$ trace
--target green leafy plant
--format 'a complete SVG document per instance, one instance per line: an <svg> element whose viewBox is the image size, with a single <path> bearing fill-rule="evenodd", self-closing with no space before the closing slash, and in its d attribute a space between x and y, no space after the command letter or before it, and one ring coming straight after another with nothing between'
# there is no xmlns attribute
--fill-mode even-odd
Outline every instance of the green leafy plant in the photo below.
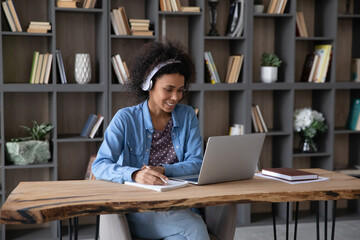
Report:
<svg viewBox="0 0 360 240"><path fill-rule="evenodd" d="M277 55L269 53L264 52L261 56L261 66L266 66L281 67L279 66L283 63L282 62L277 56Z"/></svg>
<svg viewBox="0 0 360 240"><path fill-rule="evenodd" d="M33 140L37 140L44 141L47 134L50 133L53 128L54 128L52 124L48 122L45 122L40 125L35 121L33 121L33 127L21 126L20 127L22 128L30 134L31 135L27 137L17 138L13 138L12 137L11 142L15 142Z"/></svg>
<svg viewBox="0 0 360 240"><path fill-rule="evenodd" d="M263 5L263 0L254 0L254 5Z"/></svg>

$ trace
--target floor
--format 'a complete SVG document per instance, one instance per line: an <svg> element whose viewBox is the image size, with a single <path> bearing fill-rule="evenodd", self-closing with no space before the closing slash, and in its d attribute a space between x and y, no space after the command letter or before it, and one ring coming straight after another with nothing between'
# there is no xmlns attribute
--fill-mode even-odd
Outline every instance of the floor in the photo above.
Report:
<svg viewBox="0 0 360 240"><path fill-rule="evenodd" d="M260 226L238 227L236 230L234 240L273 240L273 229L272 225L264 225ZM336 221L335 230L335 239L344 240L356 240L360 239L360 220L341 220ZM297 240L309 240L316 239L316 223L314 222L312 223L302 223L298 225ZM286 225L277 225L277 239L281 240L286 239ZM294 239L294 225L290 223L289 232L289 239ZM322 221L320 224L320 240L324 239L324 225ZM327 225L327 239L331 239L331 221Z"/></svg>

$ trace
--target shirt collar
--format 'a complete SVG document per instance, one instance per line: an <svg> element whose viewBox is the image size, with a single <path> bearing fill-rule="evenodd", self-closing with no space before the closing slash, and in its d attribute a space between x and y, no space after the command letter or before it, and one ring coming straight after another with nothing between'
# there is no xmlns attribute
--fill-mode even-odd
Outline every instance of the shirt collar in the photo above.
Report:
<svg viewBox="0 0 360 240"><path fill-rule="evenodd" d="M155 131L154 130L150 114L148 104L148 98L147 100L143 102L142 110L143 112L144 120L145 124L145 128L151 132ZM181 123L177 121L179 113L178 114L177 108L178 110L178 105L177 105L172 112L173 128L175 127L179 127L179 123Z"/></svg>

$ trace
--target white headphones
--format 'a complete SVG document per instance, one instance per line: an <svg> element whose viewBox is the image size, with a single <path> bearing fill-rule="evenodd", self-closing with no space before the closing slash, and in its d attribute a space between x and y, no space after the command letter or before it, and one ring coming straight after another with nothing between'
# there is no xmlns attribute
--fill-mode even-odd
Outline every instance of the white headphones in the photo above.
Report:
<svg viewBox="0 0 360 240"><path fill-rule="evenodd" d="M167 65L176 63L180 63L180 61L172 59L166 61L155 66L153 70L148 74L145 80L142 84L141 87L143 91L150 91L153 85L153 83L152 79L155 74L163 67Z"/></svg>

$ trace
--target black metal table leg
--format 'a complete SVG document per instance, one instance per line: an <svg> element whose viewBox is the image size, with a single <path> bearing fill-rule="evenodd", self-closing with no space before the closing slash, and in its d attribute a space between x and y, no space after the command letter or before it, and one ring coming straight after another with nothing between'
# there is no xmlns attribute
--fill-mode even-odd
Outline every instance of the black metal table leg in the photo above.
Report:
<svg viewBox="0 0 360 240"><path fill-rule="evenodd" d="M78 225L79 219L80 218L76 217L74 219L74 240L78 240Z"/></svg>
<svg viewBox="0 0 360 240"><path fill-rule="evenodd" d="M317 240L320 240L320 236L319 223L319 217L320 213L319 212L319 207L320 203L318 200L316 203L316 226Z"/></svg>
<svg viewBox="0 0 360 240"><path fill-rule="evenodd" d="M325 201L325 207L324 222L324 240L327 240L327 219L328 205L328 201Z"/></svg>
<svg viewBox="0 0 360 240"><path fill-rule="evenodd" d="M72 240L72 218L69 218L68 221L68 230L69 240Z"/></svg>
<svg viewBox="0 0 360 240"><path fill-rule="evenodd" d="M297 230L298 218L299 202L296 202L295 216L295 220L294 233L294 240L298 239L297 238Z"/></svg>
<svg viewBox="0 0 360 240"><path fill-rule="evenodd" d="M286 240L290 239L289 238L289 202L287 202L286 209Z"/></svg>
<svg viewBox="0 0 360 240"><path fill-rule="evenodd" d="M99 229L100 219L100 215L97 215L96 218L96 229L95 236L95 240L98 240L99 236Z"/></svg>
<svg viewBox="0 0 360 240"><path fill-rule="evenodd" d="M57 223L57 228L58 228L57 232L58 236L58 240L62 240L62 220L58 220Z"/></svg>
<svg viewBox="0 0 360 240"><path fill-rule="evenodd" d="M336 215L337 201L335 200L334 199L333 204L332 220L331 240L334 240L335 238L334 239L335 235L335 223Z"/></svg>
<svg viewBox="0 0 360 240"><path fill-rule="evenodd" d="M273 224L273 228L274 240L275 240L277 239L276 234L276 218L275 207L275 203L272 203L272 208Z"/></svg>

